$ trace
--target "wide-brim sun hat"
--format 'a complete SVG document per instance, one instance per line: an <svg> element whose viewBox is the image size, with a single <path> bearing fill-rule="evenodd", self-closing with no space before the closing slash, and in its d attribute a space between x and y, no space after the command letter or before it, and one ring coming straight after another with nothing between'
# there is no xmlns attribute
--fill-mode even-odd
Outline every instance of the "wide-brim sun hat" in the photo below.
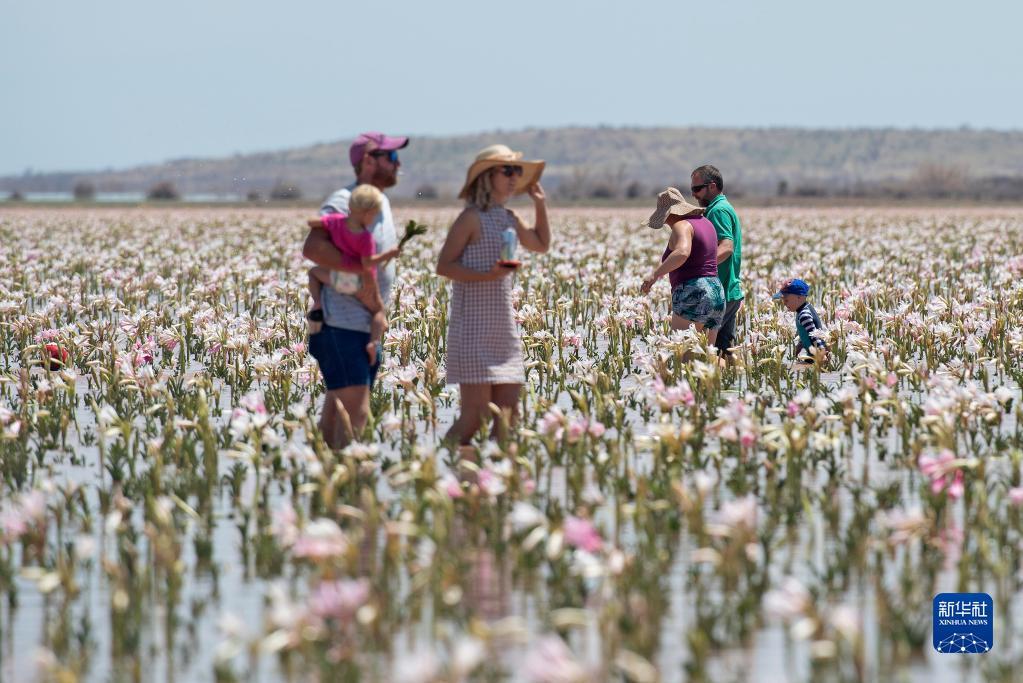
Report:
<svg viewBox="0 0 1023 683"><path fill-rule="evenodd" d="M702 215L705 208L689 203L678 189L673 187L668 187L658 195L657 207L648 219L640 226L656 229L663 227L668 216L673 215L684 217L693 214Z"/></svg>
<svg viewBox="0 0 1023 683"><path fill-rule="evenodd" d="M531 185L535 184L539 181L546 163L542 160L523 160L521 152L517 152L502 144L496 144L487 147L480 151L468 169L465 182L458 195L459 198L465 199L472 183L484 172L493 168L508 165L523 167L523 174L517 178L514 195L525 193Z"/></svg>

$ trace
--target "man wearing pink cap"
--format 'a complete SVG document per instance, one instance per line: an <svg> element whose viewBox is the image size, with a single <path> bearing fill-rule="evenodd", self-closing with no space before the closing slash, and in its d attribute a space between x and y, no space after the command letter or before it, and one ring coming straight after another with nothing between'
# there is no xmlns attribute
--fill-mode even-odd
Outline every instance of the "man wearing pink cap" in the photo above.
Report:
<svg viewBox="0 0 1023 683"><path fill-rule="evenodd" d="M336 278L336 287L324 287L322 294L322 331L309 336L309 352L318 362L327 390L319 425L324 438L331 447L340 448L347 444L349 435L337 405L338 400L348 415L353 437L360 437L368 419L370 390L381 361L382 349L377 348L376 363L370 366L366 350L370 335L371 314L353 295L360 287L359 275L348 273ZM355 173L355 181L331 194L321 206L320 214L349 213L349 200L355 187L361 184L370 184L383 191L395 185L400 165L398 151L408 145L409 138L388 136L378 132L366 132L356 137L349 150L349 157ZM311 228L304 245L303 255L318 265L337 271L348 269L325 228ZM369 228L379 253L397 246L397 237L390 205L385 195L378 217ZM395 272L393 260L378 268L377 276L381 297L386 309Z"/></svg>

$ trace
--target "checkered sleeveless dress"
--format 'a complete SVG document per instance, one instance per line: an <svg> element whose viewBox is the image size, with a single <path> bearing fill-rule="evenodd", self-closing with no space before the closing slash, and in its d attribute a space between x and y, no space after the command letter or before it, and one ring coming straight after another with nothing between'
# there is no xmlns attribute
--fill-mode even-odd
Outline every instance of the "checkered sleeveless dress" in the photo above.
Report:
<svg viewBox="0 0 1023 683"><path fill-rule="evenodd" d="M447 383L452 384L521 384L525 381L522 343L511 300L514 275L491 281L475 282L452 282L447 341ZM510 211L503 207L492 207L486 211L479 211L481 234L477 241L466 246L459 259L461 266L480 272L488 272L500 257L501 235L506 228L516 226Z"/></svg>

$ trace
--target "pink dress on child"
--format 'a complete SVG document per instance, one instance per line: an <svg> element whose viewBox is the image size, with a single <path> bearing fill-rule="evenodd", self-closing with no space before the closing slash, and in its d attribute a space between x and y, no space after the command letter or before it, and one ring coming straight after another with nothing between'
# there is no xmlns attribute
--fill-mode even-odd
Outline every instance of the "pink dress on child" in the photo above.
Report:
<svg viewBox="0 0 1023 683"><path fill-rule="evenodd" d="M359 233L352 232L347 226L347 216L339 213L332 213L322 217L323 224L329 235L334 246L341 252L342 258L346 266L362 268L362 258L374 255L376 251L376 246L371 231L365 229ZM373 266L370 271L375 275L377 267Z"/></svg>

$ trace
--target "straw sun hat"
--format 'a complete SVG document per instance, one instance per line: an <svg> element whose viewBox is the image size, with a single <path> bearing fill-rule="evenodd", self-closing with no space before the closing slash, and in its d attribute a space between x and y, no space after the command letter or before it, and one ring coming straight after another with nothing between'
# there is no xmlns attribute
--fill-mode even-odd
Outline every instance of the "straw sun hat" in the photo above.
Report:
<svg viewBox="0 0 1023 683"><path fill-rule="evenodd" d="M463 199L467 197L469 187L483 172L495 167L507 165L521 166L523 170L523 175L518 177L514 194L522 194L532 185L538 182L545 166L545 162L541 160L522 160L522 152L515 152L505 145L496 143L481 150L467 171L466 180L458 196Z"/></svg>
<svg viewBox="0 0 1023 683"><path fill-rule="evenodd" d="M642 226L658 229L664 226L666 220L669 215L686 216L691 214L702 215L705 208L689 203L677 188L670 187L658 194L657 208Z"/></svg>

